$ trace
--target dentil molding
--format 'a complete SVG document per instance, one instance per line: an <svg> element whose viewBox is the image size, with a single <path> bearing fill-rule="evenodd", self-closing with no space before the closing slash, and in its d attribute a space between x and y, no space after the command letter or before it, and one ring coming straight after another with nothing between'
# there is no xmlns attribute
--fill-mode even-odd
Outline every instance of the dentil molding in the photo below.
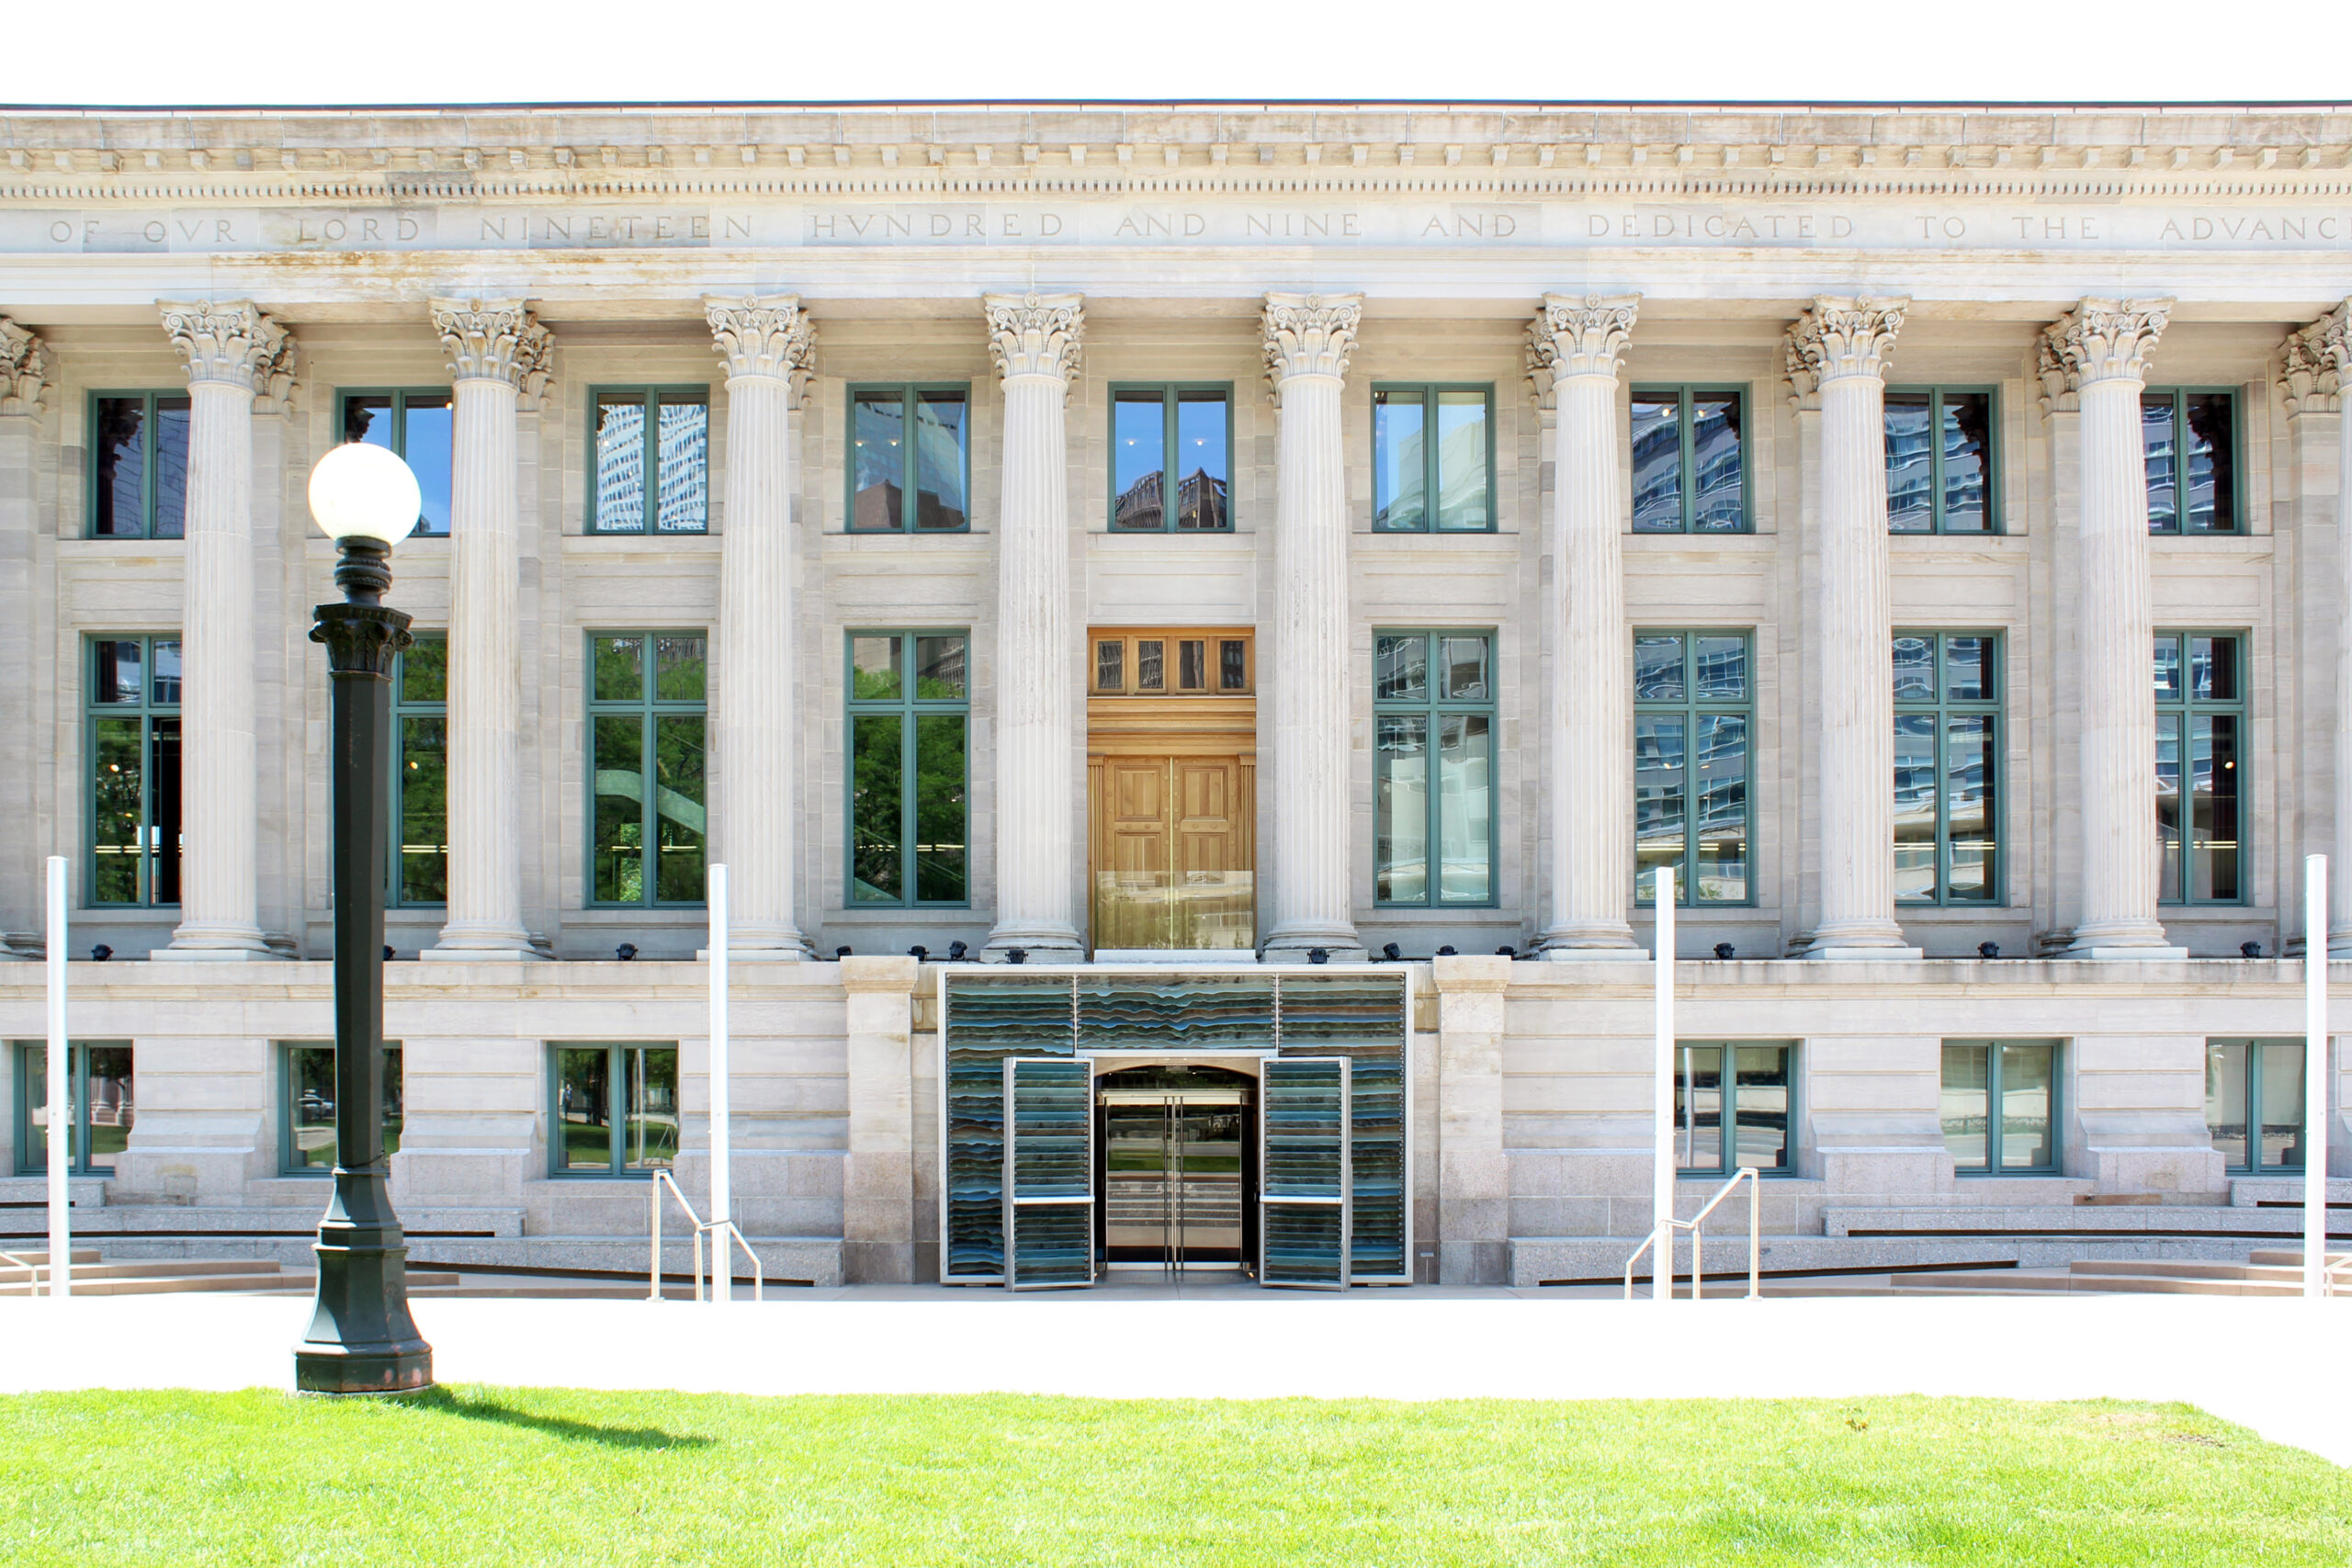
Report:
<svg viewBox="0 0 2352 1568"><path fill-rule="evenodd" d="M989 350L1001 378L1008 381L1019 377L1049 376L1062 380L1066 389L1077 372L1081 349L1084 321L1081 297L1076 294L1038 295L1034 292L1021 296L985 295L982 302L989 333Z"/></svg>
<svg viewBox="0 0 2352 1568"><path fill-rule="evenodd" d="M291 333L248 300L208 301L191 302L159 301L164 329L187 363L189 383L221 382L244 387L254 394L255 412L288 412L295 385L296 344Z"/></svg>
<svg viewBox="0 0 2352 1568"><path fill-rule="evenodd" d="M429 301L433 322L448 353L454 379L502 379L515 389L522 412L536 412L541 407L551 371L552 333L536 321L526 301L519 300L435 299Z"/></svg>
<svg viewBox="0 0 2352 1568"><path fill-rule="evenodd" d="M729 379L755 377L787 379L791 408L802 408L813 366L814 327L797 295L746 296L740 299L705 296L706 317Z"/></svg>
<svg viewBox="0 0 2352 1568"><path fill-rule="evenodd" d="M1910 302L1908 297L1849 297L1820 296L1789 330L1783 341L1784 373L1792 387L1793 400L1800 407L1815 407L1821 387L1829 382L1853 377L1883 378Z"/></svg>
<svg viewBox="0 0 2352 1568"><path fill-rule="evenodd" d="M1618 377L1641 301L1638 294L1608 297L1546 294L1535 320L1529 325L1526 369L1538 407L1551 408L1555 385L1560 379L1582 376Z"/></svg>

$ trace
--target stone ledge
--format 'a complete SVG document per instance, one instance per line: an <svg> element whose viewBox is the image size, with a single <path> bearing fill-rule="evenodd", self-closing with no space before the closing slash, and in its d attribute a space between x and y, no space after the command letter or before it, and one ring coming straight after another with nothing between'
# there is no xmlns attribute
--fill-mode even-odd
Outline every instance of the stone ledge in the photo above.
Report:
<svg viewBox="0 0 2352 1568"><path fill-rule="evenodd" d="M1894 1238L1894 1234L1937 1235L2166 1233L2224 1235L2236 1232L2266 1236L2301 1234L2301 1211L2202 1205L2131 1206L2052 1205L1939 1206L1833 1206L1823 1210L1824 1231L1830 1239L1865 1235L1871 1239ZM2352 1235L2352 1215L2335 1221Z"/></svg>
<svg viewBox="0 0 2352 1568"><path fill-rule="evenodd" d="M1917 1237L1767 1236L1760 1247L1760 1269L1767 1276L1826 1271L1864 1273L1928 1267L2062 1268L2078 1259L2245 1261L2260 1238L2188 1237L2121 1235L2112 1237ZM1554 1283L1618 1282L1640 1237L1518 1237L1511 1242L1510 1283L1518 1289ZM1743 1290L1747 1251L1730 1237L1719 1239L1710 1233L1705 1259L1709 1292L1732 1296ZM1687 1273L1690 1248L1685 1241L1676 1249L1679 1265ZM1647 1280L1645 1257L1636 1284Z"/></svg>

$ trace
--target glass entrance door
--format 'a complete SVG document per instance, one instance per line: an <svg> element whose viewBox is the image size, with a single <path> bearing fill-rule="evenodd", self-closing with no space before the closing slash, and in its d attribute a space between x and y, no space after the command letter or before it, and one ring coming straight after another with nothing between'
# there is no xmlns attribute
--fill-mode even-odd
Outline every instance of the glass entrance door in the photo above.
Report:
<svg viewBox="0 0 2352 1568"><path fill-rule="evenodd" d="M1255 1153L1250 1134L1254 1098L1247 1077L1217 1068L1143 1067L1104 1075L1098 1088L1104 1263L1110 1269L1230 1270L1249 1268L1255 1262L1247 1210L1253 1208Z"/></svg>

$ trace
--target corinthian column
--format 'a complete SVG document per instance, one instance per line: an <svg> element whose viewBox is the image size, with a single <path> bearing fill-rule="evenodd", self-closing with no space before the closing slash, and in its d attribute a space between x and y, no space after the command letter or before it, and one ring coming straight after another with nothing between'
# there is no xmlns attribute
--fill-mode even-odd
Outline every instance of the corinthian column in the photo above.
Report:
<svg viewBox="0 0 2352 1568"><path fill-rule="evenodd" d="M797 960L809 950L794 919L796 729L794 499L797 484L797 437L795 426L811 365L814 331L796 295L705 299L707 319L728 373L727 461L717 655L715 858L730 866L730 953L737 957Z"/></svg>
<svg viewBox="0 0 2352 1568"><path fill-rule="evenodd" d="M165 959L242 961L271 958L257 922L254 592L252 528L254 402L290 379L295 345L287 331L247 301L160 303L164 328L187 363L191 404L185 522L181 783L183 804L182 920L168 947L151 955Z"/></svg>
<svg viewBox="0 0 2352 1568"><path fill-rule="evenodd" d="M1540 399L1555 410L1554 499L1544 527L1542 623L1544 807L1548 824L1548 919L1540 938L1547 959L1638 958L1625 911L1632 875L1630 739L1632 728L1629 635L1624 610L1620 519L1623 478L1617 413L1618 376L1638 308L1638 295L1604 299L1548 295L1530 332L1529 365Z"/></svg>
<svg viewBox="0 0 2352 1568"><path fill-rule="evenodd" d="M2333 496L2333 519L2307 518L2302 532L2305 551L2298 559L2309 563L2326 558L2316 548L2327 520L2333 523L2334 570L2323 577L2307 564L2300 574L2307 609L2306 680L2332 666L2335 686L2332 705L2325 711L2333 730L2333 773L2325 795L2315 789L2306 813L2315 817L2320 799L2333 797L2332 836L2311 835L2310 848L2331 854L2330 928L2324 938L2330 957L2352 957L2352 400L2344 396L2346 381L2352 380L2352 301L2346 301L2316 323L2290 336L2285 345L2284 387L2306 494ZM2306 932L2307 952L2321 933Z"/></svg>
<svg viewBox="0 0 2352 1568"><path fill-rule="evenodd" d="M1341 398L1343 379L1361 318L1361 297L1268 293L1262 317L1264 350L1278 417L1272 711L1273 872L1270 929L1262 945L1269 960L1298 961L1317 947L1341 961L1363 956L1351 917L1350 854L1354 819L1350 807L1351 726L1349 546Z"/></svg>
<svg viewBox="0 0 2352 1568"><path fill-rule="evenodd" d="M518 412L524 400L537 407L549 367L550 337L521 300L432 299L433 321L450 357L454 379L451 521L453 560L448 660L448 919L429 957L447 959L521 960L537 957L523 922L520 840L520 522L517 486Z"/></svg>
<svg viewBox="0 0 2352 1568"><path fill-rule="evenodd" d="M44 345L36 334L0 316L0 734L27 738L35 732L36 680L34 656L33 578L38 508L33 457L50 367ZM42 844L29 824L41 793L36 789L33 745L18 743L0 746L0 796L19 803L19 818L13 830L0 836L0 963L34 958L42 953Z"/></svg>
<svg viewBox="0 0 2352 1568"><path fill-rule="evenodd" d="M2167 321L2171 299L2084 299L2075 310L2045 331L2041 345L2045 368L2079 409L2080 522L2075 536L2080 595L2075 607L2081 662L2079 730L2083 868L2082 917L2075 927L2069 956L2101 958L2185 957L2185 949L2170 946L2157 915L2159 848L2155 829L2155 728L2151 668L2153 644L2146 481L2140 405L2147 358Z"/></svg>
<svg viewBox="0 0 2352 1568"><path fill-rule="evenodd" d="M1043 961L1083 958L1075 916L1073 770L1076 651L1070 628L1066 420L1067 391L1077 367L1084 324L1080 295L984 296L991 353L1002 378L1004 396L1001 499L1000 511L995 822L997 917L986 951L998 955L1016 947Z"/></svg>
<svg viewBox="0 0 2352 1568"><path fill-rule="evenodd" d="M1905 299L1821 297L1788 333L1783 358L1799 401L1815 400L1819 410L1818 642L1809 661L1815 682L1821 909L1807 956L1824 959L1917 957L1920 950L1907 947L1894 913L1893 716L1888 532L1883 424L1883 374L1909 301Z"/></svg>

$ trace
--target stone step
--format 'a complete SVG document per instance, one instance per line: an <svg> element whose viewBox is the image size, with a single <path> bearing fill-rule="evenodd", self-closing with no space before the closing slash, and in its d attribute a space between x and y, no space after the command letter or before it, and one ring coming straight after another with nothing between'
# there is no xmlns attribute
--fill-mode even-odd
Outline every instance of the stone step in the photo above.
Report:
<svg viewBox="0 0 2352 1568"><path fill-rule="evenodd" d="M2074 1261L2069 1271L2076 1278L2112 1276L2232 1280L2282 1283L2301 1281L2300 1269L2264 1264L2159 1260L2139 1261L2089 1259Z"/></svg>
<svg viewBox="0 0 2352 1568"><path fill-rule="evenodd" d="M2248 1256L2249 1264L2290 1267L2299 1271L2303 1266L2304 1251L2299 1247L2291 1249L2255 1249ZM2352 1263L2352 1254L2330 1252L2325 1255L2326 1265L2331 1268Z"/></svg>
<svg viewBox="0 0 2352 1568"><path fill-rule="evenodd" d="M21 1260L24 1264L46 1267L50 1257L49 1250L45 1247L20 1247L6 1249L6 1257ZM97 1263L102 1256L97 1248L69 1247L69 1259L77 1268L86 1263ZM8 1267L4 1263L0 1263L0 1268Z"/></svg>
<svg viewBox="0 0 2352 1568"><path fill-rule="evenodd" d="M170 1271L111 1276L83 1280L78 1272L72 1284L74 1295L106 1296L194 1293L227 1293L307 1296L315 1292L315 1281L304 1282L271 1266L265 1269L248 1265L246 1272L184 1272L176 1262ZM424 1273L411 1276L413 1282L427 1287L458 1284L456 1274ZM0 1296L36 1294L28 1285L0 1283Z"/></svg>
<svg viewBox="0 0 2352 1568"><path fill-rule="evenodd" d="M77 1292L85 1281L214 1275L278 1275L281 1271L277 1263L237 1260L102 1261L98 1253L93 1252L86 1262L77 1254L73 1264L72 1283ZM22 1283L32 1274L31 1269L0 1268L0 1283ZM47 1279L45 1262L40 1272Z"/></svg>
<svg viewBox="0 0 2352 1568"><path fill-rule="evenodd" d="M2299 1287L2290 1290L2267 1281L2138 1274L2122 1274L2090 1276L2026 1274L2015 1271L1988 1271L1976 1275L1916 1276L1898 1281L1896 1294L1971 1294L1991 1290L2006 1294L2083 1294L2132 1293L2282 1297L2299 1293Z"/></svg>

